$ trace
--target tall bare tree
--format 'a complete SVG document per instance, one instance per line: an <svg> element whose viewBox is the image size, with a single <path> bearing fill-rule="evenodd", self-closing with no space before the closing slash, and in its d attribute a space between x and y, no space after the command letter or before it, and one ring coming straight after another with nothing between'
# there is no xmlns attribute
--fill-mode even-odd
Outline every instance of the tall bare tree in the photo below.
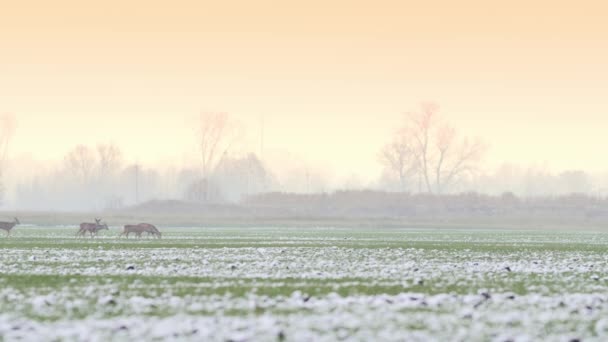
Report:
<svg viewBox="0 0 608 342"><path fill-rule="evenodd" d="M98 144L97 147L98 165L97 165L99 176L102 180L106 180L117 173L120 169L122 165L122 153L119 147L113 144Z"/></svg>
<svg viewBox="0 0 608 342"><path fill-rule="evenodd" d="M406 191L410 179L419 169L415 152L413 144L406 133L398 131L393 139L393 141L385 145L380 152L378 157L380 161L388 171L394 174L398 177L401 191Z"/></svg>
<svg viewBox="0 0 608 342"><path fill-rule="evenodd" d="M480 160L485 150L484 145L478 140L471 140L467 138L459 138L455 129L450 125L444 122L438 113L438 106L432 103L424 103L419 110L407 113L404 127L396 133L394 139L395 145L392 149L401 152L402 158L396 158L401 154L394 152L389 154L392 158L384 158L386 162L394 171L407 170L417 173L429 193L441 193L451 186L455 185L463 177L476 171Z"/></svg>
<svg viewBox="0 0 608 342"><path fill-rule="evenodd" d="M89 184L91 181L94 173L96 162L94 153L90 148L84 145L78 145L66 155L65 160L66 168L83 184Z"/></svg>
<svg viewBox="0 0 608 342"><path fill-rule="evenodd" d="M232 121L227 113L223 112L202 112L198 118L198 123L196 130L200 155L202 164L200 186L205 188L200 191L205 200L208 200L209 193L208 188L211 175L219 163L228 153L237 139L239 131L237 125Z"/></svg>

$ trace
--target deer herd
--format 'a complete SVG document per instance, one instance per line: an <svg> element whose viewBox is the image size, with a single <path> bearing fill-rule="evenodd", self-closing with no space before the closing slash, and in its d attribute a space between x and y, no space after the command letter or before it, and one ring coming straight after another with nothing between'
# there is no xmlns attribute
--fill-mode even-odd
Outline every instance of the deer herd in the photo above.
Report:
<svg viewBox="0 0 608 342"><path fill-rule="evenodd" d="M127 239L132 232L136 237L141 238L144 233L146 233L148 237L150 236L161 239L162 235L161 233L154 225L147 223L142 223L135 225L125 225L123 230L119 237L125 236ZM76 237L84 237L88 235L92 238L97 236L99 231L104 230L109 230L107 224L101 222L101 219L95 218L95 222L91 223L85 222L80 224L79 229L76 234ZM10 236L11 230L21 222L15 217L13 222L4 222L0 221L0 229L6 231L6 237Z"/></svg>

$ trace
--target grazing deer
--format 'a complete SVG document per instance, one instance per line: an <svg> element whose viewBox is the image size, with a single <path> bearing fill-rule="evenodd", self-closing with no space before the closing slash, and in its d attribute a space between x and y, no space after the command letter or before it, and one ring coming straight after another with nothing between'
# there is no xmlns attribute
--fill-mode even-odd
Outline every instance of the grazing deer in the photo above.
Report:
<svg viewBox="0 0 608 342"><path fill-rule="evenodd" d="M154 225L146 223L142 223L138 224L138 226L144 228L144 231L148 233L148 235L152 235L160 239L162 236L161 232L157 229Z"/></svg>
<svg viewBox="0 0 608 342"><path fill-rule="evenodd" d="M6 235L7 237L10 236L10 233L13 228L17 225L20 224L20 221L15 217L13 222L0 222L0 229L4 230L6 231Z"/></svg>
<svg viewBox="0 0 608 342"><path fill-rule="evenodd" d="M76 234L76 236L84 236L88 231L92 239L93 235L97 235L98 231L103 230L109 230L107 224L103 223L102 225L101 220L102 219L95 218L95 223L82 223L81 222L79 231Z"/></svg>
<svg viewBox="0 0 608 342"><path fill-rule="evenodd" d="M125 225L124 228L123 232L118 236L120 237L125 236L128 238L131 233L135 233L139 239L144 231L144 228L139 226L140 225Z"/></svg>
<svg viewBox="0 0 608 342"><path fill-rule="evenodd" d="M141 223L137 225L125 225L123 231L119 237L125 236L128 238L131 233L135 233L138 238L141 238L143 233L147 233L153 235L158 238L161 238L161 234L156 227L150 224L145 223Z"/></svg>

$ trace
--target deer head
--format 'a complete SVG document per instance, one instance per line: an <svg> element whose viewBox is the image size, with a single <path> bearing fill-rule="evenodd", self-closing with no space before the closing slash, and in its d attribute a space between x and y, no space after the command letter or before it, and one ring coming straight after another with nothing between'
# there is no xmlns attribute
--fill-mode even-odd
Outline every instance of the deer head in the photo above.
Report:
<svg viewBox="0 0 608 342"><path fill-rule="evenodd" d="M19 222L18 218L15 217L14 220L16 221L13 221L17 224L20 224L20 220Z"/></svg>

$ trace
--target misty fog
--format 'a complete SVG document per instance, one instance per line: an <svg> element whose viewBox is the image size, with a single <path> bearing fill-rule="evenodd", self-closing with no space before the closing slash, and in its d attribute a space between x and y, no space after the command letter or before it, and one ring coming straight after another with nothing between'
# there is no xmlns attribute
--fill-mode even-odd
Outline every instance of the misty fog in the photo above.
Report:
<svg viewBox="0 0 608 342"><path fill-rule="evenodd" d="M439 110L423 104L420 110L411 112L386 133L386 146L377 146L378 152L376 158L366 162L377 164L381 172L373 177L366 177L354 170L349 174L338 174L333 170L286 153L277 157L267 151L273 146L264 146L263 136L258 130L249 128L227 113L202 113L197 119L197 128L191 131L200 158L186 163L149 163L129 159L121 146L105 142L76 145L65 153L63 159L46 161L29 158L12 159L6 156L3 164L3 208L16 210L69 211L118 210L154 200L175 200L198 203L244 203L264 193L328 194L338 191L374 191L413 194L434 194L438 195L472 193L500 196L507 192L522 198L585 194L593 197L606 195L608 187L608 174L592 173L577 169L552 172L547 166L504 163L495 168L489 168L484 163L484 158L493 151L483 141L472 146L470 138L459 135L457 123L447 122ZM412 138L417 135L412 129L411 119L420 119L428 109L429 148L424 158L428 164L426 173ZM9 137L20 132L10 126L4 135ZM463 155L472 156L476 157L460 161ZM247 134L252 135L254 139L243 139ZM10 143L4 146L10 152ZM174 151L178 156L183 151Z"/></svg>

